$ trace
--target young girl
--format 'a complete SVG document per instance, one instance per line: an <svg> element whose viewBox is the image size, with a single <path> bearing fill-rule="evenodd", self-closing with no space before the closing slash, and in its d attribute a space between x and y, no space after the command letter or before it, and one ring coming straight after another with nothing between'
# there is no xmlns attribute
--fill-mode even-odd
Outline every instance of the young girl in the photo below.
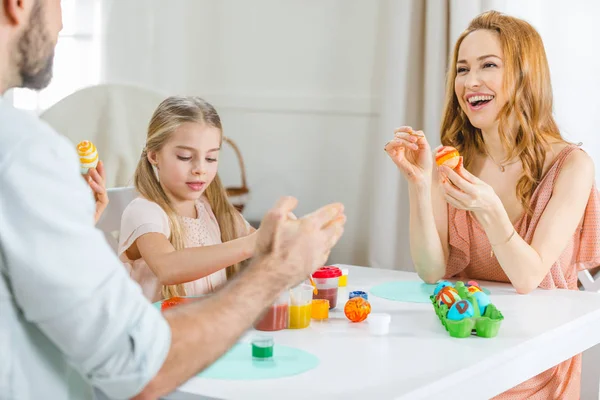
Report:
<svg viewBox="0 0 600 400"><path fill-rule="evenodd" d="M411 252L417 272L426 281L432 283L445 276L510 282L519 293L527 293L538 287L549 289L559 288L577 290L577 270L600 265L600 196L594 184L594 165L588 154L563 139L552 116L552 94L549 69L541 38L534 28L524 21L494 12L487 12L475 18L456 43L449 73L445 108L441 131L441 144L456 147L464 158L455 170L442 166L435 169L427 140L407 127L400 128L385 149L409 182L411 216L410 237ZM497 397L501 399L579 399L581 359L579 355L544 372Z"/></svg>
<svg viewBox="0 0 600 400"><path fill-rule="evenodd" d="M147 140L135 173L135 187L141 196L130 203L124 211L121 223L119 256L129 267L132 278L140 284L145 295L152 301L174 296L197 295L212 292L221 286L240 269L240 263L253 255L256 234L229 202L224 189L217 174L218 158L222 142L222 128L220 119L213 106L198 97L169 97L159 105L150 122Z"/></svg>

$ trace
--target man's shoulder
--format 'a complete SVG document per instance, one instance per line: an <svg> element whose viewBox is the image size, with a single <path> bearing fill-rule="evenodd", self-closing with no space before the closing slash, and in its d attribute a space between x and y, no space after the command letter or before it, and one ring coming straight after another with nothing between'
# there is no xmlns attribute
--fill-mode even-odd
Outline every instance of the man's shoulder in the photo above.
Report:
<svg viewBox="0 0 600 400"><path fill-rule="evenodd" d="M70 145L67 139L59 134L45 122L39 119L37 116L22 110L17 109L8 104L4 101L0 100L0 173L12 157L21 157L25 156L22 151L18 152L19 149L37 144L41 144L49 148L63 148Z"/></svg>

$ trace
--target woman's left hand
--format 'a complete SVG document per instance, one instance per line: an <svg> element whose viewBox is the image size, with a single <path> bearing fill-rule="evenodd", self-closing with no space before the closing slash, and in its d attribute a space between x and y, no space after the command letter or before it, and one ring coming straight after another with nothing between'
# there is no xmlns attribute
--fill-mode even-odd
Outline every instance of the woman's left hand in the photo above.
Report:
<svg viewBox="0 0 600 400"><path fill-rule="evenodd" d="M491 210L499 204L500 200L492 187L473 175L464 168L462 156L459 163L455 170L443 165L439 167L440 176L442 180L441 184L444 190L444 195L447 202L458 209L476 212L486 212Z"/></svg>

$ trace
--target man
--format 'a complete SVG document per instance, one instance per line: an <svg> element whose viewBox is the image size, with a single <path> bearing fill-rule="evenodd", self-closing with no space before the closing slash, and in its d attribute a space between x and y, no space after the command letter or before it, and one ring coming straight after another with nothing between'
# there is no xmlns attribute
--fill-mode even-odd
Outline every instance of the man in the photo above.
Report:
<svg viewBox="0 0 600 400"><path fill-rule="evenodd" d="M77 158L72 144L34 117L16 110L0 98L0 399L78 399L91 397L93 390L113 398L156 398L168 393L213 362L226 351L276 298L280 292L300 282L325 262L330 250L341 236L345 219L341 204L330 205L298 220L288 217L296 205L295 198L282 198L267 215L260 229L255 258L246 271L216 294L205 300L173 309L163 316L148 303L97 230L93 227L95 207L88 188L79 174ZM60 0L2 0L0 20L0 94L13 87L43 88L50 82L54 49L61 27Z"/></svg>

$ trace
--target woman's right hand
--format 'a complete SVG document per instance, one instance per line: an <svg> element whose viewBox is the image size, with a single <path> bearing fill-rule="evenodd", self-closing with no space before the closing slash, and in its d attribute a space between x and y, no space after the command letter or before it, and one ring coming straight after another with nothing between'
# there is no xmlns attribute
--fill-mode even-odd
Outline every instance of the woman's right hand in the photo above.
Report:
<svg viewBox="0 0 600 400"><path fill-rule="evenodd" d="M426 180L429 181L432 173L433 157L430 147L422 131L413 131L412 127L404 126L396 129L394 139L387 143L384 149L408 181L412 183L418 183Z"/></svg>

